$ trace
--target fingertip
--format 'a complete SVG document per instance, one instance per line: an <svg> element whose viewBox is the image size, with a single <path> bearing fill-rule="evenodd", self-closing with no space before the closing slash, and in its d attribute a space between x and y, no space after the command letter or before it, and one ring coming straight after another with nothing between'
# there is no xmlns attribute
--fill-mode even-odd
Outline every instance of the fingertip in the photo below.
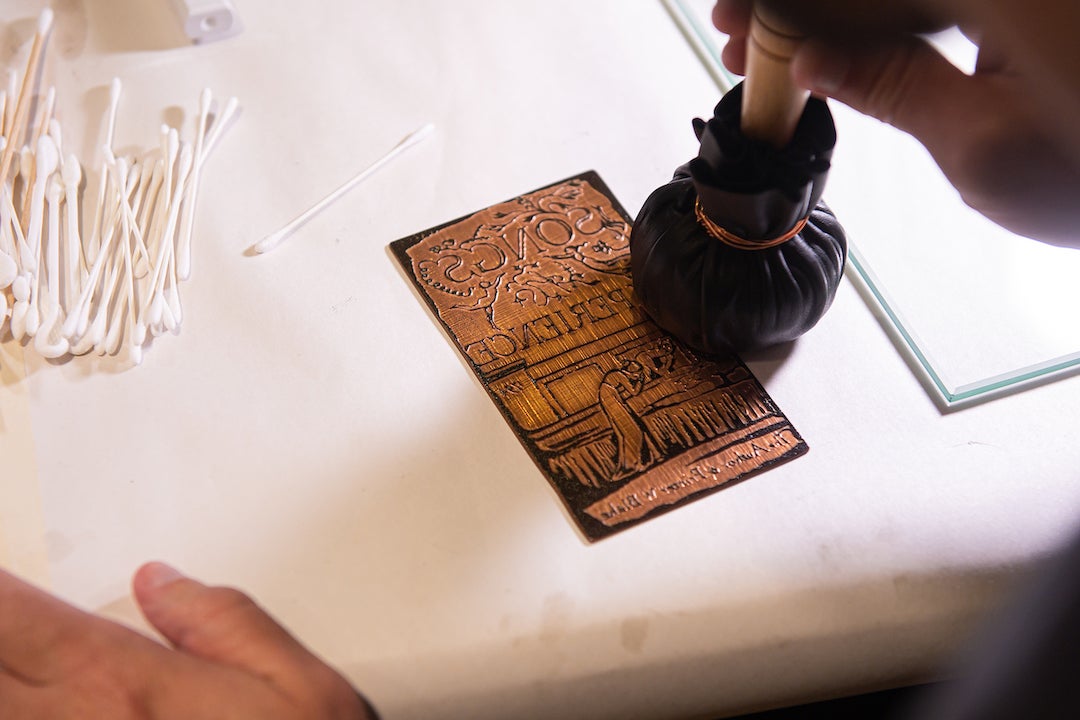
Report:
<svg viewBox="0 0 1080 720"><path fill-rule="evenodd" d="M840 50L815 40L809 40L798 49L792 61L791 69L793 82L799 87L821 95L833 96L842 88L847 79L850 68L850 59Z"/></svg>
<svg viewBox="0 0 1080 720"><path fill-rule="evenodd" d="M732 73L736 75L745 75L746 67L746 51L747 45L745 36L738 38L731 38L724 46L721 52L721 59L725 67Z"/></svg>
<svg viewBox="0 0 1080 720"><path fill-rule="evenodd" d="M733 35L745 35L748 31L751 14L751 0L718 0L712 9L712 23L719 31Z"/></svg>
<svg viewBox="0 0 1080 720"><path fill-rule="evenodd" d="M183 574L168 564L158 561L152 561L141 566L136 572L133 578L132 584L135 595L141 604L155 596L158 591L186 577Z"/></svg>

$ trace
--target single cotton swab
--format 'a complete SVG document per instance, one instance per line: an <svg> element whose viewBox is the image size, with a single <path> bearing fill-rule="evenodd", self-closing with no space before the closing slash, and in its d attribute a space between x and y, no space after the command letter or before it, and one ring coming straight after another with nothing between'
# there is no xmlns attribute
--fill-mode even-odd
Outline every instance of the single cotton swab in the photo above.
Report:
<svg viewBox="0 0 1080 720"><path fill-rule="evenodd" d="M15 301L12 310L10 324L11 333L16 342L21 341L26 333L26 319L30 307L29 302L31 291L29 280L29 273L21 273L12 284L12 293Z"/></svg>
<svg viewBox="0 0 1080 720"><path fill-rule="evenodd" d="M5 246L9 245L10 229L0 227L0 292L8 287L18 275L18 265Z"/></svg>
<svg viewBox="0 0 1080 720"><path fill-rule="evenodd" d="M64 292L64 304L72 304L78 296L87 275L80 237L78 187L81 181L82 173L80 164L74 154L68 154L60 168L65 191L65 202L67 210L65 230L66 270L66 280Z"/></svg>
<svg viewBox="0 0 1080 720"><path fill-rule="evenodd" d="M18 226L18 217L15 213L15 207L12 202L8 186L0 185L0 225L6 228L10 228L14 236L14 243L15 251L12 256L19 264L19 273L31 273L25 264L33 262L33 254L30 250L30 246L26 244L26 237L23 233L23 228Z"/></svg>
<svg viewBox="0 0 1080 720"><path fill-rule="evenodd" d="M84 249L87 262L92 264L95 260L100 245L101 227L105 203L106 180L108 176L107 163L104 158L100 167L100 183L98 191L98 202L89 239ZM106 136L103 147L112 150L115 131L116 119L121 92L121 81L117 78L113 78L110 87L110 94L106 125Z"/></svg>
<svg viewBox="0 0 1080 720"><path fill-rule="evenodd" d="M202 153L198 160L200 164L205 162L234 116L238 109L238 99L235 97L230 97L226 102L225 106L215 119L206 136Z"/></svg>
<svg viewBox="0 0 1080 720"><path fill-rule="evenodd" d="M69 342L60 332L62 321L62 313L60 299L59 239L60 233L60 204L63 193L62 183L54 177L50 181L47 193L49 216L47 240L45 250L45 271L47 292L44 303L44 318L41 326L35 337L34 348L43 357L50 359L59 358L68 352Z"/></svg>
<svg viewBox="0 0 1080 720"><path fill-rule="evenodd" d="M17 261L18 253L11 225L11 221L4 207L5 203L0 203L0 290L7 288L19 274L19 265ZM6 200L6 186L3 190ZM5 298L4 311L7 307Z"/></svg>
<svg viewBox="0 0 1080 720"><path fill-rule="evenodd" d="M11 186L12 215L16 224L21 226L24 231L24 238L27 242L20 248L22 269L36 275L37 259L37 250L30 245L26 217L21 217L14 208L18 201L15 192L15 182ZM32 190L30 179L31 168L34 163L33 150L29 147L25 147L19 152L18 174L19 182L22 187L24 197L30 194Z"/></svg>
<svg viewBox="0 0 1080 720"><path fill-rule="evenodd" d="M53 139L47 135L43 135L37 143L35 161L32 165L36 170L29 202L29 224L27 234L27 241L30 249L36 258L40 257L41 236L44 213L46 187L51 175L56 169L59 163L59 159ZM35 259L35 268L37 263Z"/></svg>
<svg viewBox="0 0 1080 720"><path fill-rule="evenodd" d="M251 247L254 251L261 254L273 249L296 230L361 182L369 177L391 160L405 150L421 141L431 134L434 128L432 124L427 124L406 136L385 155L363 171L350 179L280 230L267 236Z"/></svg>
<svg viewBox="0 0 1080 720"><path fill-rule="evenodd" d="M29 274L30 270L27 266L35 261L34 255L27 244L14 208L12 198L7 185L0 185L0 225L11 228L15 239L15 252L13 256L20 264L20 271Z"/></svg>
<svg viewBox="0 0 1080 720"><path fill-rule="evenodd" d="M205 128L211 104L212 95L209 89L204 89L200 96L200 103L194 150L196 161L191 174L191 180L188 184L184 199L185 206L179 230L176 264L176 272L181 280L186 280L190 277L191 257L191 246L194 215L200 177L202 152L205 139Z"/></svg>
<svg viewBox="0 0 1080 720"><path fill-rule="evenodd" d="M2 119L5 137L10 137L13 129L15 105L17 96L18 82L17 72L13 69L9 69L8 74L8 86L6 92L7 99L4 116Z"/></svg>

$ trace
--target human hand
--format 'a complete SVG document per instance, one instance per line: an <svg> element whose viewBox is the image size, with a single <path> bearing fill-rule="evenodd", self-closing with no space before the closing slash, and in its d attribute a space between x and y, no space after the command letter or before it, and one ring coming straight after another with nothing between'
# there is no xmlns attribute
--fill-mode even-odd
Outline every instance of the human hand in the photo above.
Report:
<svg viewBox="0 0 1080 720"><path fill-rule="evenodd" d="M1070 0L1040 4L1037 10L1021 0L881 0L872 4L857 0L761 0L809 37L795 54L791 69L796 85L829 97L914 135L926 147L967 204L1011 231L1055 244L1080 246L1080 131L1080 49L1070 35L1080 24L1080 5ZM725 64L734 73L743 74L752 0L719 0L714 7L713 23L730 38L722 56ZM980 46L975 72L968 76L942 57L920 34L958 25Z"/></svg>
<svg viewBox="0 0 1080 720"><path fill-rule="evenodd" d="M147 620L173 645L171 649L127 628L76 609L0 570L0 716L6 720L105 718L109 720L227 720L371 720L376 715L343 677L315 657L244 594L228 588L208 587L156 562L141 567L133 579L134 594Z"/></svg>

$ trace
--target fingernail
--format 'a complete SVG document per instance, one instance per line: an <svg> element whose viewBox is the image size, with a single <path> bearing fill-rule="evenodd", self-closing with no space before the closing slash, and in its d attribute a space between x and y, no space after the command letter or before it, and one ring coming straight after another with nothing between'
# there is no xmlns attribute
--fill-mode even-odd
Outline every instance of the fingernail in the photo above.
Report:
<svg viewBox="0 0 1080 720"><path fill-rule="evenodd" d="M145 583L148 589L158 589L184 577L182 573L167 564L160 562L151 562L144 566L141 572L142 579Z"/></svg>

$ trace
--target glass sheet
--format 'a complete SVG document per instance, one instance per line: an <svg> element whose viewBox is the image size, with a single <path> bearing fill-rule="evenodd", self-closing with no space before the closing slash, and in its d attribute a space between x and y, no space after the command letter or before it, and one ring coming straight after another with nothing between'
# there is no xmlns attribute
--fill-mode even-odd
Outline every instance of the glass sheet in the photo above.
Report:
<svg viewBox="0 0 1080 720"><path fill-rule="evenodd" d="M966 206L922 146L907 134L831 102L839 137L825 198L846 228L850 242L848 275L887 319L895 340L937 399L945 406L954 406L1080 371L1080 251L1049 246L1006 232ZM719 58L724 37L711 26L712 0L663 0L722 91L738 80L724 70ZM961 68L971 68L975 49L956 32L934 37L934 42Z"/></svg>

